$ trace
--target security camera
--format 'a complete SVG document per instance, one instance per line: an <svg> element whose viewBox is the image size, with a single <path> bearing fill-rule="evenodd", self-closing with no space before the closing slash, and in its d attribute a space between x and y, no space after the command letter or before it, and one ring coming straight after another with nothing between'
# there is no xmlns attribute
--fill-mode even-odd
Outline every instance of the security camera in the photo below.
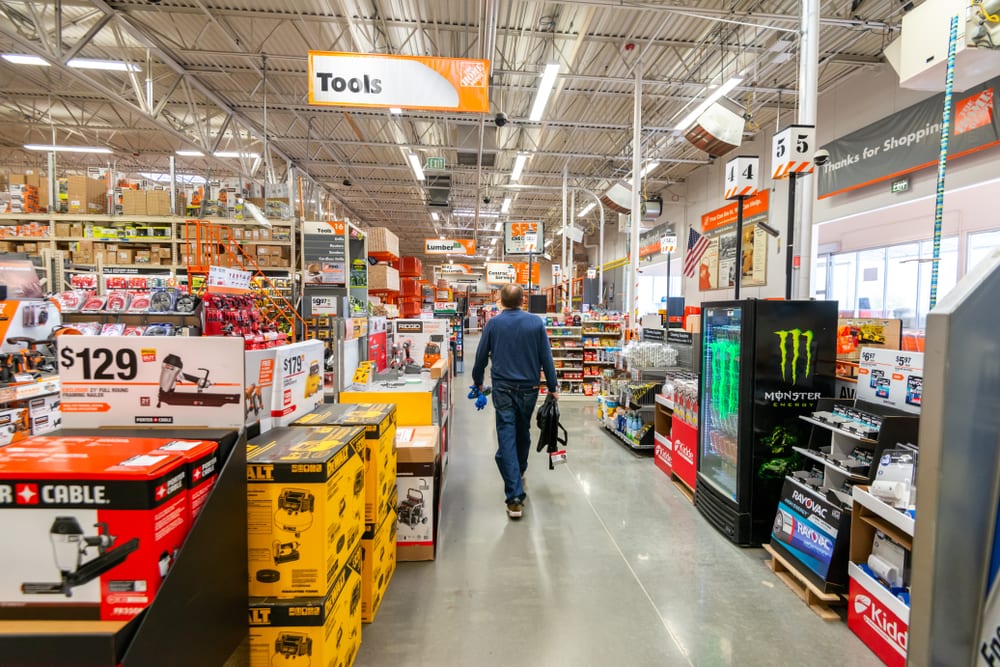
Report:
<svg viewBox="0 0 1000 667"><path fill-rule="evenodd" d="M507 115L501 112L496 114L495 119L495 123L497 127L502 127L506 125L508 121Z"/></svg>
<svg viewBox="0 0 1000 667"><path fill-rule="evenodd" d="M825 149L820 149L814 154L813 159L814 163L818 166L822 166L830 162L830 153Z"/></svg>
<svg viewBox="0 0 1000 667"><path fill-rule="evenodd" d="M487 195L488 196L484 196L482 201L483 201L484 204L489 205L491 202L491 197Z"/></svg>
<svg viewBox="0 0 1000 667"><path fill-rule="evenodd" d="M351 179L347 178L344 178L342 182L343 186L347 187L351 187L352 183Z"/></svg>

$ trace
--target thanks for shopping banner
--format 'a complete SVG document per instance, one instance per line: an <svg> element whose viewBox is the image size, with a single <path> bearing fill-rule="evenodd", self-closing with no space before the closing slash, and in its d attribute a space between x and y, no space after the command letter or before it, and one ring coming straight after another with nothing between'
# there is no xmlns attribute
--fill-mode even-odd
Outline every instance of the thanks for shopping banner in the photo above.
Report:
<svg viewBox="0 0 1000 667"><path fill-rule="evenodd" d="M485 113L489 111L489 74L490 64L488 60L310 51L308 57L308 87L309 103L315 105L441 110Z"/></svg>
<svg viewBox="0 0 1000 667"><path fill-rule="evenodd" d="M936 165L939 155L944 94L940 93L823 146L830 154L830 162L819 168L819 198L831 197ZM995 91L1000 78L996 78L954 95L953 124L949 141L949 160L1000 144L1000 137L995 110Z"/></svg>

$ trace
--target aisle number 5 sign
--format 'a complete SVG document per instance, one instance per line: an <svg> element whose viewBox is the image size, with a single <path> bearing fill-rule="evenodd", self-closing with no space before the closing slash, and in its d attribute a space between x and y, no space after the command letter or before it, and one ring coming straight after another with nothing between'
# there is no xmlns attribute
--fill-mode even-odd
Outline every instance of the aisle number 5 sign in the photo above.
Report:
<svg viewBox="0 0 1000 667"><path fill-rule="evenodd" d="M793 173L797 175L813 173L814 167L812 160L812 156L815 150L815 127L811 125L791 125L774 136L772 140L772 179L784 179Z"/></svg>

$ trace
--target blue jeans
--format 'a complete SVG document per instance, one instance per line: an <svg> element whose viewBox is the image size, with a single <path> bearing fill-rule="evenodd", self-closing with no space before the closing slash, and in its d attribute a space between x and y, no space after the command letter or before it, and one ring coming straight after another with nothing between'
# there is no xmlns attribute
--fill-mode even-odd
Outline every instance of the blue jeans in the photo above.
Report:
<svg viewBox="0 0 1000 667"><path fill-rule="evenodd" d="M530 426L538 396L538 386L501 384L493 386L493 401L495 410L498 441L498 449L495 458L505 486L506 502L523 502L525 495L521 477L527 468L531 442Z"/></svg>

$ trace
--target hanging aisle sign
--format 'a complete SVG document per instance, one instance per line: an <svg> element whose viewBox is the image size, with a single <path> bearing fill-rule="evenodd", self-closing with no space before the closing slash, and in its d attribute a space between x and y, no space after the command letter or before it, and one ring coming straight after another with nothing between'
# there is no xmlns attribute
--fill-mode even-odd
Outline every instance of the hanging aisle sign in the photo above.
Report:
<svg viewBox="0 0 1000 667"><path fill-rule="evenodd" d="M724 198L728 200L752 196L758 192L759 172L759 156L739 156L728 161L726 165L725 176L725 193Z"/></svg>
<svg viewBox="0 0 1000 667"><path fill-rule="evenodd" d="M809 174L814 172L812 157L815 147L815 127L811 125L791 125L774 136L772 140L772 179L786 179L791 174Z"/></svg>
<svg viewBox="0 0 1000 667"><path fill-rule="evenodd" d="M504 222L504 252L508 255L540 253L539 241L544 237L544 224L539 221Z"/></svg>
<svg viewBox="0 0 1000 667"><path fill-rule="evenodd" d="M425 239L425 248L424 253L429 255L440 254L451 254L472 255L476 255L476 242L472 239Z"/></svg>
<svg viewBox="0 0 1000 667"><path fill-rule="evenodd" d="M677 236L674 234L662 236L659 241L661 254L668 254L676 252L677 242Z"/></svg>
<svg viewBox="0 0 1000 667"><path fill-rule="evenodd" d="M310 51L308 58L308 87L309 103L314 105L417 109L489 113L489 76L490 64L488 60Z"/></svg>

